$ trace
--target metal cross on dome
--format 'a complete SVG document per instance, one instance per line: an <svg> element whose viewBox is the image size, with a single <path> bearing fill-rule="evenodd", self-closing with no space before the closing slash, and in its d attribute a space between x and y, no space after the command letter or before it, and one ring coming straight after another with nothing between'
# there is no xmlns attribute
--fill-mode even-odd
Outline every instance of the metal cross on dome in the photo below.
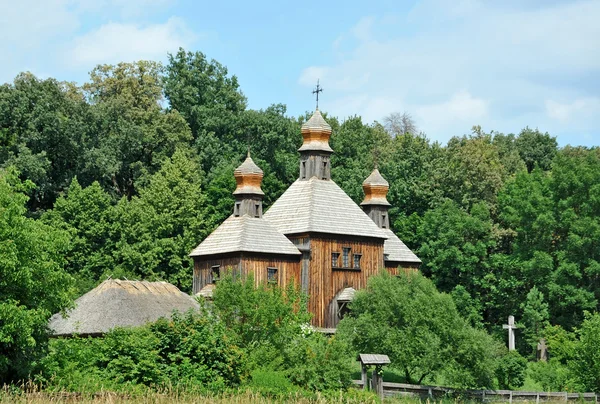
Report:
<svg viewBox="0 0 600 404"><path fill-rule="evenodd" d="M320 87L319 80L320 79L318 79L316 87L312 92L314 94L316 94L316 107L318 110L319 93L323 91L323 89L324 88Z"/></svg>

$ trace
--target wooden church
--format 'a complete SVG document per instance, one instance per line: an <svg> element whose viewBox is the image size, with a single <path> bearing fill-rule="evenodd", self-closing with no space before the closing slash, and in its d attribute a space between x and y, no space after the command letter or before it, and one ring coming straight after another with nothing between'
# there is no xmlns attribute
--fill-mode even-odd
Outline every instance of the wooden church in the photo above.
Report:
<svg viewBox="0 0 600 404"><path fill-rule="evenodd" d="M416 271L421 261L390 229L388 213L389 203L386 198L390 186L376 168L363 183L365 198L360 207L330 178L332 151L329 143L331 128L317 109L310 119L302 125L303 144L300 148L300 176L263 215L261 182L264 173L249 157L234 171L237 187L234 193L236 200L232 215L190 253L194 260L193 293L209 296L222 271L229 269L242 276L253 273L256 283L269 282L284 286L292 281L300 285L309 298L308 307L313 316L312 325L321 328L335 328L346 309L346 304L351 301L355 290L365 287L368 278L384 270L396 275L400 271Z"/></svg>

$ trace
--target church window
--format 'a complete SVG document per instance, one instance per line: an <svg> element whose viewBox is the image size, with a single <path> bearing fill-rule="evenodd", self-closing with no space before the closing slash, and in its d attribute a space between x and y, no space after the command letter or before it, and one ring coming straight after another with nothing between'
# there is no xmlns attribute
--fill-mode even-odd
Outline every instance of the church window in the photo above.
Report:
<svg viewBox="0 0 600 404"><path fill-rule="evenodd" d="M339 267L339 259L340 253L338 252L333 252L332 255L332 267L335 268Z"/></svg>
<svg viewBox="0 0 600 404"><path fill-rule="evenodd" d="M325 161L323 162L322 173L322 179L325 180L327 179L327 161Z"/></svg>
<svg viewBox="0 0 600 404"><path fill-rule="evenodd" d="M343 266L344 268L348 268L350 264L349 265L349 260L351 248L349 247L344 247L343 250L343 257L342 255Z"/></svg>
<svg viewBox="0 0 600 404"><path fill-rule="evenodd" d="M363 254L353 254L353 268L356 269L360 269L360 263L362 255Z"/></svg>
<svg viewBox="0 0 600 404"><path fill-rule="evenodd" d="M270 284L277 284L278 282L278 268L272 267L268 267L267 270L267 282Z"/></svg>
<svg viewBox="0 0 600 404"><path fill-rule="evenodd" d="M306 161L302 161L301 170L301 177L302 179L306 179Z"/></svg>
<svg viewBox="0 0 600 404"><path fill-rule="evenodd" d="M255 216L256 218L260 218L260 204L255 204Z"/></svg>
<svg viewBox="0 0 600 404"><path fill-rule="evenodd" d="M386 215L385 213L381 215L382 223L382 228L386 228Z"/></svg>
<svg viewBox="0 0 600 404"><path fill-rule="evenodd" d="M235 217L239 217L240 216L240 212L241 202L236 202L234 208L234 215Z"/></svg>
<svg viewBox="0 0 600 404"><path fill-rule="evenodd" d="M212 283L215 283L219 281L220 277L220 265L214 265L216 266L212 266L211 269Z"/></svg>

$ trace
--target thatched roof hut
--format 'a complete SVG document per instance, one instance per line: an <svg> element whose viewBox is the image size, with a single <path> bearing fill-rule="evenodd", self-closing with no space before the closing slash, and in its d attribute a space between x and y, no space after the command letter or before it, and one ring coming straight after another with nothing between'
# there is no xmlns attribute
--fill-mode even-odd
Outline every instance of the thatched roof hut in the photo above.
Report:
<svg viewBox="0 0 600 404"><path fill-rule="evenodd" d="M109 279L103 282L97 287L79 298L75 302L75 308L67 312L67 316L63 317L61 313L57 313L50 319L49 326L52 336L69 336L75 334L86 336L99 336L116 327L125 327L140 326L163 317L169 318L174 310L183 313L191 309L198 309L199 305L193 298L182 292L175 286L166 282L126 281Z"/></svg>

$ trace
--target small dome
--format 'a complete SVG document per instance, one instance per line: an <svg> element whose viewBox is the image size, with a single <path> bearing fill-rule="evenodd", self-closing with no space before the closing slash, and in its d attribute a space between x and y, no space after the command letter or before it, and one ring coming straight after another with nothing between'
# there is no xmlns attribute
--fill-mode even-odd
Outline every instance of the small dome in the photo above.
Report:
<svg viewBox="0 0 600 404"><path fill-rule="evenodd" d="M318 109L317 109L309 120L302 125L301 131L303 138L303 143L299 150L300 152L305 151L318 151L332 153L333 151L329 145L329 139L332 131L330 125L325 120Z"/></svg>
<svg viewBox="0 0 600 404"><path fill-rule="evenodd" d="M243 163L234 171L234 175L243 174L263 174L263 171L255 164L250 156L250 153L248 153L247 157Z"/></svg>
<svg viewBox="0 0 600 404"><path fill-rule="evenodd" d="M387 200L387 195L389 188L389 184L376 168L363 183L363 190L366 196L360 206L369 205L375 205L390 206L390 204Z"/></svg>
<svg viewBox="0 0 600 404"><path fill-rule="evenodd" d="M261 189L261 184L263 176L263 171L255 164L250 156L250 152L244 162L234 171L234 175L237 185L236 189L233 194L236 195L242 194L265 195Z"/></svg>
<svg viewBox="0 0 600 404"><path fill-rule="evenodd" d="M302 126L302 131L308 130L312 130L314 129L327 131L331 132L331 126L327 123L318 109L316 109L311 118L306 122Z"/></svg>
<svg viewBox="0 0 600 404"><path fill-rule="evenodd" d="M365 185L372 185L389 187L389 184L385 179L380 173L378 169L374 169L372 173L367 177L363 183L363 187Z"/></svg>

